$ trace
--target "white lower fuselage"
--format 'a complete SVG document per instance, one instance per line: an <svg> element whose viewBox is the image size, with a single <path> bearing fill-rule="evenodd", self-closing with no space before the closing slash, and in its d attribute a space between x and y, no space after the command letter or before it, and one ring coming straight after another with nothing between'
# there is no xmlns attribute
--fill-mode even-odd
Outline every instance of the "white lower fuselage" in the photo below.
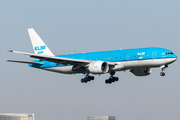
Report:
<svg viewBox="0 0 180 120"><path fill-rule="evenodd" d="M161 67L162 65L166 65L170 64L175 61L176 61L177 58L165 58L161 59L156 59L142 60L126 61L121 62L117 62L117 64L121 64L120 65L119 69L118 66L111 69L109 70L118 71L124 71L129 69L133 69L148 68L152 68ZM55 72L66 74L75 74L80 73L72 70L73 66L60 66L62 67L57 67L41 68L41 69L50 71Z"/></svg>

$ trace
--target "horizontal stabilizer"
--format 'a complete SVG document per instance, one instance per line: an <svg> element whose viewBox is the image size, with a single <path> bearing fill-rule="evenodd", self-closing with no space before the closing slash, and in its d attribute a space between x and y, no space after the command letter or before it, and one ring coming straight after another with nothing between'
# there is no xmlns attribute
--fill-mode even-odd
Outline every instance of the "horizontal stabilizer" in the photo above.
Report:
<svg viewBox="0 0 180 120"><path fill-rule="evenodd" d="M31 62L24 61L20 61L10 60L6 60L6 62L12 62L21 63L30 64L43 65L44 63Z"/></svg>

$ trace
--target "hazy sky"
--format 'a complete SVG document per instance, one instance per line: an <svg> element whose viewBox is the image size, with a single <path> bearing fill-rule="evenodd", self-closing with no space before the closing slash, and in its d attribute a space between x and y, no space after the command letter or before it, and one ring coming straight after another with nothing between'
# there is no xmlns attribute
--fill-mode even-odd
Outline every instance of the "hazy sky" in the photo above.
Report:
<svg viewBox="0 0 180 120"><path fill-rule="evenodd" d="M166 76L162 78L159 74L161 70L160 68L153 69L152 74L145 77L137 77L128 71L115 73L121 80L110 85L104 82L109 76L109 74L99 76L95 76L95 80L83 85L79 80L85 75L65 75L31 68L24 64L10 63L4 62L5 59L22 60L30 61L34 59L22 55L10 53L6 51L10 49L33 53L32 47L27 30L29 28L34 28L55 55L60 54L83 52L93 51L110 50L125 48L154 47L160 47L170 49L178 56L180 56L180 4L180 0L92 0L88 1L80 0L53 0L49 1L45 0L0 0L0 39L1 43L0 50L1 59L0 64L0 113L35 113L35 120L86 120L88 116L100 116L107 115L116 116L117 120L180 120L180 74L179 72L180 64L179 60L169 66L166 70Z"/></svg>

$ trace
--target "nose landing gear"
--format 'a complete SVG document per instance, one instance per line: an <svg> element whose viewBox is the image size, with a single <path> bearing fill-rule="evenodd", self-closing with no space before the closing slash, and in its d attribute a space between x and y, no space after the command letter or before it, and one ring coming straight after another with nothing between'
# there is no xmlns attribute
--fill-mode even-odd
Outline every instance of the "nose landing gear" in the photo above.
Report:
<svg viewBox="0 0 180 120"><path fill-rule="evenodd" d="M111 71L110 74L111 75L110 78L105 80L106 85L107 84L111 84L111 83L119 80L119 78L118 77L114 77L115 73L114 71Z"/></svg>
<svg viewBox="0 0 180 120"><path fill-rule="evenodd" d="M160 75L161 76L165 76L165 72L161 72Z"/></svg>
<svg viewBox="0 0 180 120"><path fill-rule="evenodd" d="M164 73L165 69L166 67L167 69L168 65L164 65L162 66L161 67L161 71L160 76L165 76L165 71Z"/></svg>

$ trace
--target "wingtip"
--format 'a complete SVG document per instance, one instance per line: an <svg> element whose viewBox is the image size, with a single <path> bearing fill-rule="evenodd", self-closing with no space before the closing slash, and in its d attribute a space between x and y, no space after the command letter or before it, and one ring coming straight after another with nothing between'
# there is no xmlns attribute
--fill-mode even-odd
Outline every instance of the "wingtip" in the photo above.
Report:
<svg viewBox="0 0 180 120"><path fill-rule="evenodd" d="M9 60L4 60L4 62L9 62Z"/></svg>
<svg viewBox="0 0 180 120"><path fill-rule="evenodd" d="M6 50L9 52L13 52L13 50Z"/></svg>
<svg viewBox="0 0 180 120"><path fill-rule="evenodd" d="M34 30L34 28L29 28L26 30Z"/></svg>

